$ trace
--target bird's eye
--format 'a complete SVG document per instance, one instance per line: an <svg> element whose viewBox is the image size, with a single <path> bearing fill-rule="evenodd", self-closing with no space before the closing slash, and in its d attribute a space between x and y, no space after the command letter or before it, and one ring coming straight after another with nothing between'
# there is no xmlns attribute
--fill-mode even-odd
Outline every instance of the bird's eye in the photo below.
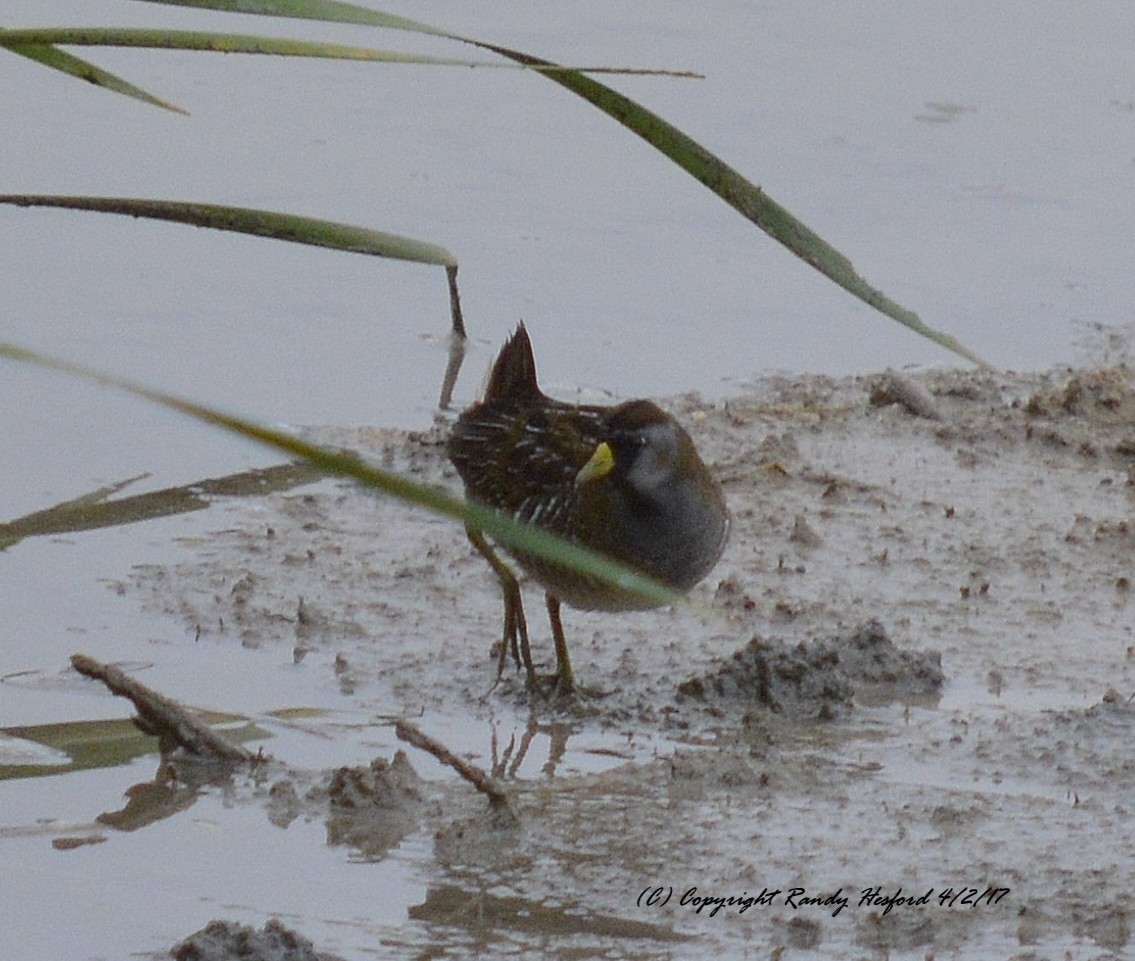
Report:
<svg viewBox="0 0 1135 961"><path fill-rule="evenodd" d="M621 432L611 439L612 446L621 454L624 464L628 464L637 454L648 446L647 436L640 432Z"/></svg>

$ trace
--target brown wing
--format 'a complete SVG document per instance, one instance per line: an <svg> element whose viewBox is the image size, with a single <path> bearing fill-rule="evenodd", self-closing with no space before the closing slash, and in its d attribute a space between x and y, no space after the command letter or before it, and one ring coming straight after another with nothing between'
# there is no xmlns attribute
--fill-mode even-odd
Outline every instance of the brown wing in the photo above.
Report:
<svg viewBox="0 0 1135 961"><path fill-rule="evenodd" d="M599 413L546 400L538 405L518 405L504 400L479 404L466 411L456 423L448 445L449 456L464 481L467 495L522 519L556 530L575 498L575 477L603 438L603 422Z"/></svg>

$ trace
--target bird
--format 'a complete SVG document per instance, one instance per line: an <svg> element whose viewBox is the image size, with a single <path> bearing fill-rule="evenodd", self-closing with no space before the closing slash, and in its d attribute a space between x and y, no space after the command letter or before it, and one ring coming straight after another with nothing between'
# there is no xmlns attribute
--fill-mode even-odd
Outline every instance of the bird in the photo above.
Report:
<svg viewBox="0 0 1135 961"><path fill-rule="evenodd" d="M464 484L466 498L596 551L679 592L688 591L711 571L724 551L731 519L721 490L679 422L650 400L636 399L610 406L569 404L549 397L539 388L531 339L522 322L504 345L494 363L482 399L465 409L455 422L447 443L447 454ZM560 612L562 603L576 609L612 612L640 610L658 606L659 601L571 570L548 560L512 550L508 553L531 579L542 585L557 658L550 692L561 697L577 693ZM504 625L498 668L498 682L509 650L526 671L529 688L542 688L532 660L519 582L479 529L466 525L467 537L496 573L504 598Z"/></svg>

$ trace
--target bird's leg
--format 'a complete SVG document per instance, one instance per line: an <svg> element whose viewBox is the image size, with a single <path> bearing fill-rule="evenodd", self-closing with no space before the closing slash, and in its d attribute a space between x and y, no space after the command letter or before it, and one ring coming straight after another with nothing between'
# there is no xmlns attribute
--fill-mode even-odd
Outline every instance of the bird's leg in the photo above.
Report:
<svg viewBox="0 0 1135 961"><path fill-rule="evenodd" d="M547 591L546 596L547 609L555 646L557 664L553 692L557 696L565 696L574 694L574 679L560 615L561 601Z"/></svg>
<svg viewBox="0 0 1135 961"><path fill-rule="evenodd" d="M504 603L504 626L498 665L498 682L503 671L505 660L511 650L517 669L523 665L526 672L528 685L533 688L536 683L536 674L531 655L522 598L518 581L506 564L502 562L480 531L467 526L466 531L471 543L490 565L496 575L501 586Z"/></svg>
<svg viewBox="0 0 1135 961"><path fill-rule="evenodd" d="M502 586L505 608L505 630L498 665L498 681L502 673L507 653L511 650L516 667L524 666L529 687L535 683L536 672L532 660L522 598L517 580L511 571L507 571L507 582L502 578Z"/></svg>

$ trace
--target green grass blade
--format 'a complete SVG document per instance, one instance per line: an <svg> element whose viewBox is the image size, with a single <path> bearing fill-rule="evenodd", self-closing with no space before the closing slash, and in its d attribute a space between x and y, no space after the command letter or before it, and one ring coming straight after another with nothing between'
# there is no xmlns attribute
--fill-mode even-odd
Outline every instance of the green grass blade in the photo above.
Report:
<svg viewBox="0 0 1135 961"><path fill-rule="evenodd" d="M185 110L159 98L132 84L78 57L47 44L30 42L3 42L4 32L0 32L0 45L14 53L111 91L122 94L155 106L178 113L185 114Z"/></svg>
<svg viewBox="0 0 1135 961"><path fill-rule="evenodd" d="M0 343L0 357L62 372L119 389L274 448L306 462L328 474L350 478L403 501L483 530L504 546L551 561L608 584L639 595L658 604L673 604L682 596L658 582L594 552L545 531L517 521L483 505L459 499L440 488L424 485L364 463L357 455L312 444L294 435L128 380L12 345Z"/></svg>
<svg viewBox="0 0 1135 961"><path fill-rule="evenodd" d="M701 76L690 72L606 67L566 67L559 65L448 58L363 47L274 37L177 30L114 28L38 28L18 30L0 30L0 46L12 49L34 47L54 50L50 45L95 46L246 54L472 68L554 70L572 70L590 73L608 73L696 78Z"/></svg>
<svg viewBox="0 0 1135 961"><path fill-rule="evenodd" d="M220 205L132 198L94 197L47 195L0 195L0 203L21 206L53 207L101 212L163 220L382 257L455 268L457 261L445 248L412 238L340 223L264 210Z"/></svg>
<svg viewBox="0 0 1135 961"><path fill-rule="evenodd" d="M235 12L347 22L415 31L445 37L491 51L521 64L543 67L549 78L597 107L659 150L763 231L858 299L922 336L982 367L989 364L950 335L926 325L916 313L896 303L857 274L851 261L729 165L679 129L627 97L575 70L548 70L558 64L495 44L445 32L416 21L411 21L335 0L144 0L154 2Z"/></svg>

